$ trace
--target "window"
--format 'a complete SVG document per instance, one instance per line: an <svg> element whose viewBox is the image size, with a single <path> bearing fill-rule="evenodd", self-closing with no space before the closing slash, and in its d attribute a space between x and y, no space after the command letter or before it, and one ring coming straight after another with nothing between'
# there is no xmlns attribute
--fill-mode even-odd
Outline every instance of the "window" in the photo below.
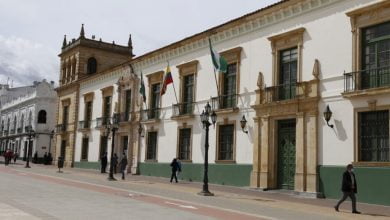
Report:
<svg viewBox="0 0 390 220"><path fill-rule="evenodd" d="M125 121L127 121L129 120L129 116L131 109L131 90L126 90L125 93L125 119L124 117Z"/></svg>
<svg viewBox="0 0 390 220"><path fill-rule="evenodd" d="M372 88L390 85L390 22L386 22L381 24L362 29L362 68L361 83L362 89Z"/></svg>
<svg viewBox="0 0 390 220"><path fill-rule="evenodd" d="M81 156L81 160L87 161L88 159L88 154L89 142L89 138L87 137L83 138L82 139L82 143Z"/></svg>
<svg viewBox="0 0 390 220"><path fill-rule="evenodd" d="M178 155L178 159L183 160L191 160L191 129L189 128L179 129L179 138Z"/></svg>
<svg viewBox="0 0 390 220"><path fill-rule="evenodd" d="M389 110L383 111L377 111L363 112L359 113L359 145L360 143L359 155L360 161L371 162L390 162L389 145Z"/></svg>
<svg viewBox="0 0 390 220"><path fill-rule="evenodd" d="M128 136L123 136L122 139L123 152L126 153L128 149Z"/></svg>
<svg viewBox="0 0 390 220"><path fill-rule="evenodd" d="M182 101L183 105L181 106L180 113L183 114L188 114L192 113L192 107L194 88L194 74L192 74L184 76L183 81L183 88Z"/></svg>
<svg viewBox="0 0 390 220"><path fill-rule="evenodd" d="M157 160L157 132L153 132L155 131L151 132L148 132L147 145L146 160Z"/></svg>
<svg viewBox="0 0 390 220"><path fill-rule="evenodd" d="M47 114L45 110L40 110L38 114L38 123L41 124L46 124L46 122Z"/></svg>
<svg viewBox="0 0 390 220"><path fill-rule="evenodd" d="M99 161L101 158L104 154L105 153L107 152L108 140L108 136L101 136L100 139L100 146L99 153L100 157L99 155Z"/></svg>
<svg viewBox="0 0 390 220"><path fill-rule="evenodd" d="M31 126L32 126L32 112L31 111L29 112L28 125Z"/></svg>
<svg viewBox="0 0 390 220"><path fill-rule="evenodd" d="M24 127L24 114L22 114L20 122L20 126L19 126L22 130Z"/></svg>
<svg viewBox="0 0 390 220"><path fill-rule="evenodd" d="M63 109L63 119L62 117L63 121L62 119L63 126L66 126L68 123L68 119L69 111L68 113L69 107L70 106L64 106Z"/></svg>
<svg viewBox="0 0 390 220"><path fill-rule="evenodd" d="M236 91L236 81L237 65L236 63L232 63L227 65L227 72L224 74L222 74L223 76L222 99L222 103L220 103L222 108L230 108L235 107L236 99L236 95L235 97Z"/></svg>
<svg viewBox="0 0 390 220"><path fill-rule="evenodd" d="M88 59L87 64L87 74L92 74L97 72L97 62L95 58L93 57L92 57Z"/></svg>
<svg viewBox="0 0 390 220"><path fill-rule="evenodd" d="M17 125L17 118L18 117L14 116L13 126L13 130L16 131Z"/></svg>
<svg viewBox="0 0 390 220"><path fill-rule="evenodd" d="M282 100L291 99L295 97L295 91L297 79L298 52L297 47L293 47L295 48L286 49L286 50L279 51L280 56L279 54L280 59L279 64L279 78L278 95L279 100Z"/></svg>
<svg viewBox="0 0 390 220"><path fill-rule="evenodd" d="M85 103L85 113L84 120L85 120L84 124L84 128L90 128L90 123L92 119L92 103L93 105L92 101L88 101L86 102Z"/></svg>
<svg viewBox="0 0 390 220"><path fill-rule="evenodd" d="M218 160L233 160L233 155L234 135L234 125L232 124L230 125L220 125L219 128L218 150Z"/></svg>
<svg viewBox="0 0 390 220"><path fill-rule="evenodd" d="M150 118L157 118L158 116L158 111L160 103L160 83L156 83L152 85L152 89L151 106L150 104L151 109L150 114Z"/></svg>
<svg viewBox="0 0 390 220"><path fill-rule="evenodd" d="M66 151L66 140L62 140L61 143L61 147L60 156L64 159L65 159ZM29 154L31 154L31 147L30 147L29 151L30 150Z"/></svg>
<svg viewBox="0 0 390 220"><path fill-rule="evenodd" d="M105 119L103 120L107 120L110 117L111 113L111 96L106 96L105 98L104 96L103 111L103 116Z"/></svg>

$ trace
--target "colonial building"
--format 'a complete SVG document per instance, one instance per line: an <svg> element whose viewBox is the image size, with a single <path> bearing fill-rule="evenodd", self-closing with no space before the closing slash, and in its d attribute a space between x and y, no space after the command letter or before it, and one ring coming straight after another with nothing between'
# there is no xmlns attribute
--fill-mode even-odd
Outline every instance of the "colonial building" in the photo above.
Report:
<svg viewBox="0 0 390 220"><path fill-rule="evenodd" d="M55 108L57 104L57 95L54 89L54 82L49 83L44 80L41 82L36 82L31 86L20 87L14 88L10 88L6 85L2 85L1 109L0 122L1 124L0 131L1 151L8 149L18 153L20 157L26 158L29 147L30 145L30 156L37 153L38 158L42 158L44 154L51 152L52 140L55 122ZM30 128L33 132L30 140L29 134Z"/></svg>
<svg viewBox="0 0 390 220"><path fill-rule="evenodd" d="M73 166L76 136L77 126L79 115L79 109L80 81L102 73L106 70L111 68L131 59L134 56L132 52L131 38L130 37L128 46L124 46L116 45L115 42L110 43L104 42L100 39L96 41L95 36L88 38L85 35L84 26L82 25L79 37L68 42L65 35L61 52L59 56L61 60L59 87L57 88L58 98L57 115L56 136L55 140L56 144L56 159L60 156L65 160L65 166Z"/></svg>
<svg viewBox="0 0 390 220"><path fill-rule="evenodd" d="M377 0L285 0L184 39L164 47L132 59L128 58L126 63L102 71L74 84L75 115L79 117L78 132L71 134L76 135L75 164L80 167L97 167L101 153L112 151L107 147L114 143L115 153L126 152L131 162L127 171L143 175L168 176L170 172L169 165L173 158L178 158L184 163L181 178L193 181L202 181L205 147L205 133L199 116L208 102L217 116L215 127L210 128L209 179L213 183L251 187L263 190L283 189L292 190L300 194L335 198L339 196L341 174L347 163L355 163L359 192L359 201L390 205L390 197L387 188L390 161L389 144L389 112L390 18L390 2ZM209 39L214 49L227 61L227 73L215 73L210 55ZM113 120L108 120L115 112L120 114L119 133L113 137L109 135ZM161 90L168 65L174 82L168 85L166 94L161 95ZM145 103L139 93L142 72L146 91Z"/></svg>

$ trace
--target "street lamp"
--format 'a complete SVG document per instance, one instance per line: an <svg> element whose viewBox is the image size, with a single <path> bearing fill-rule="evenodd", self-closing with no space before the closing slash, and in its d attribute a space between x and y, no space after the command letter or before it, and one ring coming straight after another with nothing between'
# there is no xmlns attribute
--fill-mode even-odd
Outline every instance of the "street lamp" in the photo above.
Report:
<svg viewBox="0 0 390 220"><path fill-rule="evenodd" d="M324 113L323 111L324 117L324 118L326 121L328 126L332 128L335 126L330 124L329 123L329 122L332 116L332 112L329 107L329 106L328 104Z"/></svg>
<svg viewBox="0 0 390 220"><path fill-rule="evenodd" d="M110 126L112 133L112 141L110 161L110 170L108 180L112 181L116 181L113 174L114 169L113 164L114 147L115 141L115 133L118 128L119 119L119 115L118 113L114 113L112 119L112 124L108 124L108 126Z"/></svg>
<svg viewBox="0 0 390 220"><path fill-rule="evenodd" d="M208 196L213 196L214 194L209 191L208 186L208 160L209 140L209 128L211 124L209 121L209 119L211 116L212 124L215 125L217 117L216 113L213 111L211 114L211 107L209 103L207 102L205 109L200 116L203 125L203 129L204 127L206 131L205 144L205 154L204 169L203 188L199 195Z"/></svg>
<svg viewBox="0 0 390 220"><path fill-rule="evenodd" d="M247 121L245 117L245 116L244 114L240 122L242 130L244 133L248 134L248 130L244 130L246 126Z"/></svg>
<svg viewBox="0 0 390 220"><path fill-rule="evenodd" d="M29 163L30 159L31 145L31 140L33 136L34 138L35 134L34 129L33 131L31 124L29 127L28 125L28 129L27 134L28 138L29 142L28 140L27 155L27 159L26 163L25 168L30 168Z"/></svg>

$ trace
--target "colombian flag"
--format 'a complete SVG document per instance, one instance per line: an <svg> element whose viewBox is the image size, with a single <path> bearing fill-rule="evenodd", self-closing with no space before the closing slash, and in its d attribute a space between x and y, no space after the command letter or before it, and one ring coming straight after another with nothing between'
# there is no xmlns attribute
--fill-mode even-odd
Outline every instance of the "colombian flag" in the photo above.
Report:
<svg viewBox="0 0 390 220"><path fill-rule="evenodd" d="M160 94L161 96L165 94L167 87L168 84L173 83L173 80L169 66L169 64L166 69L166 73L164 78L163 85L160 91Z"/></svg>

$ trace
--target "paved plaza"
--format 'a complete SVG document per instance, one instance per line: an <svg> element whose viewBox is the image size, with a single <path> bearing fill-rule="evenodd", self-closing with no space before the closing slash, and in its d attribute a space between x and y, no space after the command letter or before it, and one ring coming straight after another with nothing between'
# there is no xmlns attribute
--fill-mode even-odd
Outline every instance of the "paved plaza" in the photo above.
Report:
<svg viewBox="0 0 390 220"><path fill-rule="evenodd" d="M278 192L263 192L255 191L245 188L211 185L210 189L215 193L215 197L205 197L197 195L201 188L201 183L183 182L176 184L170 184L167 179L161 178L128 175L125 181L120 180L112 182L108 181L106 175L101 174L94 170L65 169L63 173L58 173L54 166L45 166L32 164L32 169L26 169L20 162L6 167L2 164L0 168L0 219L18 220L23 219L71 219L390 219L390 212L389 207L363 204L359 204L358 209L362 211L362 215L355 215L350 213L350 202L343 204L339 213L335 212L332 206L335 202L334 200L301 198L296 196Z"/></svg>

